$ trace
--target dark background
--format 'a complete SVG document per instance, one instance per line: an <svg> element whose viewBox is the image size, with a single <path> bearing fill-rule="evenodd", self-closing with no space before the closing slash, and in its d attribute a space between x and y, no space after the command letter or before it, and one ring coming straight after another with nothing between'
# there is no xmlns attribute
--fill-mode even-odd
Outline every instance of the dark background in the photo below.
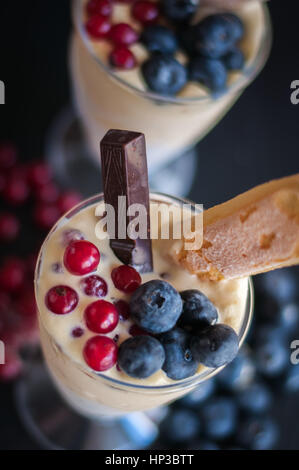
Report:
<svg viewBox="0 0 299 470"><path fill-rule="evenodd" d="M214 130L200 143L197 176L191 195L192 199L208 206L222 201L261 182L299 171L298 147L298 127L299 107L290 103L290 83L299 77L297 18L299 14L299 3L271 0L270 7L274 32L274 41L271 56L262 73L246 91L233 108ZM6 84L6 104L0 107L0 139L11 139L18 144L24 159L37 158L43 154L46 134L57 113L70 104L70 92L67 65L67 49L71 25L70 16L70 2L66 0L28 0L16 2L0 2L0 79ZM36 448L27 436L16 415L13 404L12 386L0 386L0 449ZM275 412L282 421L280 448L299 448L297 418L299 411L296 396L279 403Z"/></svg>

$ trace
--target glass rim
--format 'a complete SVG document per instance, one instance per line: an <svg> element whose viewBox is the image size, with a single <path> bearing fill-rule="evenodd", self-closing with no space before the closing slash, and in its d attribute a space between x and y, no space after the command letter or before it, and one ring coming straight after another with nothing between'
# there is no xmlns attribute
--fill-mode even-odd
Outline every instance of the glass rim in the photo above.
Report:
<svg viewBox="0 0 299 470"><path fill-rule="evenodd" d="M182 380L176 381L172 384L160 385L140 385L119 380L99 372L94 371L83 364L76 362L77 366L93 375L95 379L101 379L109 385L117 389L125 390L125 389L142 393L151 392L158 392L179 391L184 389L193 387L212 377L220 372L225 366L214 369L208 368L202 372ZM60 226L62 221L70 219L82 210L96 203L101 203L104 199L103 193L98 194L90 197L81 202L61 217L52 228L46 237L40 249L37 260L34 278L34 282L35 296L38 309L38 315L40 319L37 290L40 261L43 254L44 247L51 236ZM240 330L238 334L239 340L239 351L243 343L250 327L253 315L254 297L254 291L252 279L248 277L248 289L244 317ZM182 204L183 203L191 204L194 208L195 203L185 198L178 197L158 192L150 192L150 200L158 202ZM73 359L64 351L62 352L71 360Z"/></svg>
<svg viewBox="0 0 299 470"><path fill-rule="evenodd" d="M72 17L73 15L73 23L80 36L84 45L95 61L108 75L111 79L115 81L121 86L145 98L166 103L179 104L196 104L206 102L214 102L224 97L229 93L237 93L247 86L258 74L262 69L266 62L270 52L272 43L272 28L269 10L265 2L260 2L264 18L264 29L258 52L252 61L244 67L240 76L231 85L227 87L226 91L218 96L212 95L196 97L186 98L167 96L146 90L142 90L131 84L126 80L120 77L110 67L100 60L95 53L91 44L87 33L82 22L82 6L83 0L73 0Z"/></svg>

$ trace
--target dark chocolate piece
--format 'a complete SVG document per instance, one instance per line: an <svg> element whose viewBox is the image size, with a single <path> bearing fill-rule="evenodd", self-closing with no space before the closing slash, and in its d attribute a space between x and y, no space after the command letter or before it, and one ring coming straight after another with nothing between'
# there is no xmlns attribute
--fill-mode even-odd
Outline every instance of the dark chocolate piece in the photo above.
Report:
<svg viewBox="0 0 299 470"><path fill-rule="evenodd" d="M115 254L124 264L131 265L141 273L153 272L152 245L150 235L150 218L148 177L145 142L145 138L142 133L120 130L109 130L101 142L101 156L103 180L104 194L105 203L113 206L115 211L115 238L110 238L110 245ZM119 233L119 229L127 231L128 224L137 215L127 216L127 210L129 206L137 203L143 205L146 211L147 227L147 231L146 238L137 238L136 240L129 238L127 233L123 234ZM125 196L126 208L119 207L119 196ZM125 225L123 221L120 217L125 217Z"/></svg>

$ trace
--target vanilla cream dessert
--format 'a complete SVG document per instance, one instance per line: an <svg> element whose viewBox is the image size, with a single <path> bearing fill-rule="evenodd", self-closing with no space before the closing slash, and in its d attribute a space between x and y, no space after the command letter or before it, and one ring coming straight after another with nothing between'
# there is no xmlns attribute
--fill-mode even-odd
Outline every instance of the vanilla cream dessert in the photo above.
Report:
<svg viewBox="0 0 299 470"><path fill-rule="evenodd" d="M58 388L69 403L84 415L97 416L105 416L118 415L133 411L152 408L175 399L184 394L191 389L175 381L168 378L164 371L160 370L148 378L140 380L128 376L116 365L104 372L98 373L91 369L84 360L83 350L87 341L97 335L88 329L84 317L84 312L87 306L99 298L84 294L81 280L89 276L76 276L70 273L63 264L63 260L66 244L72 237L87 240L95 245L100 251L101 259L95 274L99 275L107 284L107 294L100 298L112 303L122 300L128 302L131 297L116 288L111 278L111 271L121 264L112 251L108 239L100 240L96 235L96 226L99 220L95 210L105 203L101 199L74 213L70 214L60 222L44 243L37 268L36 283L36 295L38 307L42 347L49 369ZM154 273L141 274L142 283L155 279L165 279L180 292L189 289L201 290L213 303L218 310L218 322L230 325L239 335L244 325L248 295L248 278L217 282L203 281L175 264L170 254L173 240L153 240ZM78 294L78 304L71 313L60 315L50 312L45 300L50 289L58 285L69 286ZM104 335L114 340L118 346L131 335L133 323L130 318L120 319L114 330ZM203 375L216 373L200 365L194 378L194 387Z"/></svg>
<svg viewBox="0 0 299 470"><path fill-rule="evenodd" d="M78 112L82 120L93 155L97 158L98 142L109 128L130 128L143 131L147 136L148 161L150 173L179 155L192 146L216 125L237 99L243 90L260 70L268 56L270 41L270 29L267 8L257 0L243 3L233 11L243 20L245 27L245 34L240 46L246 58L246 63L243 71L229 73L228 91L217 99L213 99L207 89L197 83L189 81L175 97L154 96L147 90L138 66L128 71L113 69L109 66L108 58L112 46L108 41L102 40L95 41L86 34L84 27L86 1L76 0L74 11L76 27L71 40L70 57L70 64L73 83L74 97ZM140 31L141 25L131 18L129 4L115 3L113 7L111 22L115 24L120 22L132 25L136 31ZM131 46L138 63L143 62L149 54L139 41ZM175 57L182 63L186 63L186 56L179 51ZM199 7L195 22L202 16L202 11Z"/></svg>

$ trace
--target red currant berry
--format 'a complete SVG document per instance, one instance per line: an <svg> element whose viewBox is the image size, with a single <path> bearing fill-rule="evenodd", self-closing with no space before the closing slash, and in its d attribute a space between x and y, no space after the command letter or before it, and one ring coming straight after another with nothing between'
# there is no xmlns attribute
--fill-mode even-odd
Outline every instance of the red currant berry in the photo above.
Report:
<svg viewBox="0 0 299 470"><path fill-rule="evenodd" d="M135 2L132 8L132 13L135 18L142 23L149 23L153 22L157 19L159 14L159 10L157 4L150 1L145 0L142 0Z"/></svg>
<svg viewBox="0 0 299 470"><path fill-rule="evenodd" d="M87 327L92 331L96 333L100 333L105 334L110 332L114 330L117 325L119 320L119 316L116 307L111 303L104 300L99 300L87 306L85 310L85 319Z"/></svg>
<svg viewBox="0 0 299 470"><path fill-rule="evenodd" d="M112 270L111 276L112 280L117 289L128 294L134 292L140 285L142 281L141 277L137 271L132 267L126 265L122 265Z"/></svg>
<svg viewBox="0 0 299 470"><path fill-rule="evenodd" d="M3 241L13 241L17 236L19 232L20 226L18 219L12 214L8 213L3 213L1 214L0 215L0 240Z"/></svg>
<svg viewBox="0 0 299 470"><path fill-rule="evenodd" d="M106 282L104 279L97 275L92 275L90 276L85 278L81 281L80 285L83 291L87 296L104 297L106 296L108 291L108 287Z"/></svg>
<svg viewBox="0 0 299 470"><path fill-rule="evenodd" d="M28 198L29 194L29 188L27 183L25 179L20 176L10 175L7 179L3 192L3 196L6 201L10 204L15 206L24 204Z"/></svg>
<svg viewBox="0 0 299 470"><path fill-rule="evenodd" d="M46 299L46 305L50 311L58 315L62 315L67 314L71 312L76 308L78 304L79 298L76 292L68 286L59 285L61 286L56 286L50 289L47 294Z"/></svg>
<svg viewBox="0 0 299 470"><path fill-rule="evenodd" d="M74 191L70 191L63 194L59 197L58 203L58 207L62 215L63 214L64 214L70 210L82 201L82 198L80 194Z"/></svg>
<svg viewBox="0 0 299 470"><path fill-rule="evenodd" d="M124 69L128 70L134 68L136 64L136 60L134 54L127 48L123 46L117 46L111 53L109 58L111 65L117 68Z"/></svg>
<svg viewBox="0 0 299 470"><path fill-rule="evenodd" d="M115 45L123 45L127 46L134 43L138 40L138 35L136 31L129 25L125 23L119 23L114 25L113 25L111 29L109 34L109 38L113 41Z"/></svg>
<svg viewBox="0 0 299 470"><path fill-rule="evenodd" d="M50 182L37 189L35 196L38 201L44 203L52 203L56 202L59 196L59 191L55 184L51 182Z"/></svg>
<svg viewBox="0 0 299 470"><path fill-rule="evenodd" d="M84 333L84 329L80 327L75 327L72 331L71 335L73 336L71 337L78 338L82 337Z"/></svg>
<svg viewBox="0 0 299 470"><path fill-rule="evenodd" d="M15 308L18 313L23 317L36 317L37 309L34 292L33 293L33 289L28 289L30 290L24 290L21 295L17 300L15 304Z"/></svg>
<svg viewBox="0 0 299 470"><path fill-rule="evenodd" d="M87 5L87 12L90 16L91 15L99 14L106 17L110 16L112 12L112 2L109 0L89 0L88 4Z"/></svg>
<svg viewBox="0 0 299 470"><path fill-rule="evenodd" d="M120 300L115 303L115 306L119 314L120 319L123 321L127 320L130 316L130 309L129 305L126 301L122 300Z"/></svg>
<svg viewBox="0 0 299 470"><path fill-rule="evenodd" d="M32 187L37 188L38 188L50 182L52 178L52 174L51 170L47 164L43 162L36 162L31 164L28 168L27 173L29 183Z"/></svg>
<svg viewBox="0 0 299 470"><path fill-rule="evenodd" d="M134 324L130 327L129 332L129 334L134 337L137 336L144 336L142 335L150 336L150 334L138 326L139 325Z"/></svg>
<svg viewBox="0 0 299 470"><path fill-rule="evenodd" d="M64 255L64 264L67 269L71 273L75 275L83 275L88 274L95 271L100 261L100 253L96 246L90 242L82 240L71 242L66 249Z"/></svg>
<svg viewBox="0 0 299 470"><path fill-rule="evenodd" d="M49 230L58 220L60 216L60 213L56 205L52 204L39 203L36 207L34 211L33 217L37 226L43 230Z"/></svg>
<svg viewBox="0 0 299 470"><path fill-rule="evenodd" d="M107 370L111 368L116 364L117 358L117 353L118 349L117 346L113 340L107 337L103 336L96 336L89 339L85 345L83 352L84 359L90 368L96 371L102 372Z"/></svg>
<svg viewBox="0 0 299 470"><path fill-rule="evenodd" d="M6 170L11 168L16 164L17 158L17 152L16 147L11 143L8 142L0 144L0 171L2 170Z"/></svg>
<svg viewBox="0 0 299 470"><path fill-rule="evenodd" d="M85 238L83 234L83 233L76 229L71 229L64 231L62 237L62 243L64 246L68 246L72 241L84 240Z"/></svg>
<svg viewBox="0 0 299 470"><path fill-rule="evenodd" d="M15 258L8 258L4 263L0 270L0 284L3 289L7 292L14 292L19 290L22 286L24 282L25 278L25 266L22 260Z"/></svg>
<svg viewBox="0 0 299 470"><path fill-rule="evenodd" d="M101 39L107 37L110 31L111 26L107 18L107 17L97 14L95 15L90 17L86 24L86 27L87 31L92 38L97 39Z"/></svg>

